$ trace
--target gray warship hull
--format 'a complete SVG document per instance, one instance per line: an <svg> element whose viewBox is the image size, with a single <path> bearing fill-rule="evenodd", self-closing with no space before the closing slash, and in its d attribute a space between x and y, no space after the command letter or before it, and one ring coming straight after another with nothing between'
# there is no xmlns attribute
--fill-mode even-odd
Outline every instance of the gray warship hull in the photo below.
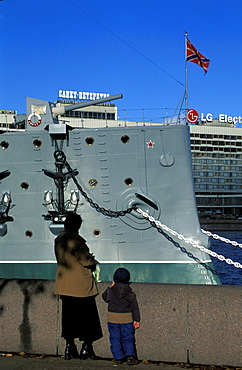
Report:
<svg viewBox="0 0 242 370"><path fill-rule="evenodd" d="M53 119L50 113L50 103L34 99L30 99L27 105L27 129L23 131L1 130L1 165L0 199L2 193L0 233L0 278L35 279L55 279L56 262L53 247L54 238L63 227L63 218L67 212L76 212L82 215L83 221L81 232L89 247L100 263L100 280L111 281L115 269L121 265L130 269L132 282L143 282L203 284L219 284L217 277L211 272L212 264L209 256L174 236L170 235L156 227L136 211L137 207L177 232L205 247L209 247L208 238L201 231L196 206L192 172L189 127L184 125L157 125L136 127L72 128ZM102 212L103 208L116 212L133 208L131 212L113 216L109 213ZM33 107L48 107L40 113L33 112ZM56 153L64 154L66 163L56 157ZM37 117L35 124L30 120Z"/></svg>

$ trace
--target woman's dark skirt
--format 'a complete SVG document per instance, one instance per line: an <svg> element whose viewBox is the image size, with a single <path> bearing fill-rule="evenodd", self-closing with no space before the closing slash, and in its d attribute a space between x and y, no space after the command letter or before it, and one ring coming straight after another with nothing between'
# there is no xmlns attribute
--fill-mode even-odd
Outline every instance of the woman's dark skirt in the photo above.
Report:
<svg viewBox="0 0 242 370"><path fill-rule="evenodd" d="M103 337L101 326L97 309L96 305L95 296L87 297L79 297L63 296L63 295L59 297L62 299L62 336L67 340L77 338L81 341L92 342L99 339Z"/></svg>

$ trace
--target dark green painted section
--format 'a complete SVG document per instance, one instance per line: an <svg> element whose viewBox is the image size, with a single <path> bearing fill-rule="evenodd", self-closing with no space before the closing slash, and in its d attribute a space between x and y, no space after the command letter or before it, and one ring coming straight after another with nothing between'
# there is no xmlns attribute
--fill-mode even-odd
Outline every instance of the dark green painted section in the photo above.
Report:
<svg viewBox="0 0 242 370"><path fill-rule="evenodd" d="M3 264L0 263L0 278L11 279L37 279L54 280L55 278L56 264L46 263L23 263L19 264L15 263Z"/></svg>
<svg viewBox="0 0 242 370"><path fill-rule="evenodd" d="M195 263L152 264L146 263L142 264L138 263L116 264L100 264L100 271L101 269L100 277L101 281L112 281L114 272L118 267L125 267L131 272L131 282L150 283L163 283L186 284L221 284L218 277L210 271ZM46 263L30 263L28 264L0 264L0 278L11 279L37 279L54 280L55 278L56 264ZM211 262L209 266L214 269L214 268Z"/></svg>
<svg viewBox="0 0 242 370"><path fill-rule="evenodd" d="M116 269L120 267L125 267L130 271L131 277L131 282L150 283L158 283L193 284L204 284L208 283L215 284L221 284L221 283L217 275L212 274L210 271L205 270L205 274L201 273L201 271L204 271L204 268L200 269L197 264L186 264L182 263L164 264L137 264L131 263L127 264L101 264L100 268L101 270L101 281L113 281L113 274ZM211 262L210 267L214 269ZM204 277L208 277L207 279Z"/></svg>

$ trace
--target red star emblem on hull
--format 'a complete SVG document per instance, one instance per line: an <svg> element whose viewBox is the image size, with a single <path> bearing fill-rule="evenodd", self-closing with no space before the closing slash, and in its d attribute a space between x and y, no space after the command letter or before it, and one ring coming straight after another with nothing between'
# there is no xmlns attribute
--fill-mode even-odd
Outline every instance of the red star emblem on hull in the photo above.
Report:
<svg viewBox="0 0 242 370"><path fill-rule="evenodd" d="M152 142L151 140L148 142L146 142L147 146L147 148L153 148L155 143L156 142Z"/></svg>

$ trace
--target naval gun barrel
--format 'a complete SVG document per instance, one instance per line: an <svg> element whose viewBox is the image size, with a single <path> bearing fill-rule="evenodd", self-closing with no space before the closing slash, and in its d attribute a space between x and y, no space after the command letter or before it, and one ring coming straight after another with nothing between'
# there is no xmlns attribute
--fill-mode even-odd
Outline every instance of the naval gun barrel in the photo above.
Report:
<svg viewBox="0 0 242 370"><path fill-rule="evenodd" d="M102 103L108 102L114 100L122 98L124 96L121 94L117 94L119 95L115 95L100 99L98 99L90 101L82 102L70 105L64 106L57 106L52 108L52 113L54 117L56 117L60 115L64 115L65 113L65 112L73 110L80 108L83 108L92 105L96 105Z"/></svg>

